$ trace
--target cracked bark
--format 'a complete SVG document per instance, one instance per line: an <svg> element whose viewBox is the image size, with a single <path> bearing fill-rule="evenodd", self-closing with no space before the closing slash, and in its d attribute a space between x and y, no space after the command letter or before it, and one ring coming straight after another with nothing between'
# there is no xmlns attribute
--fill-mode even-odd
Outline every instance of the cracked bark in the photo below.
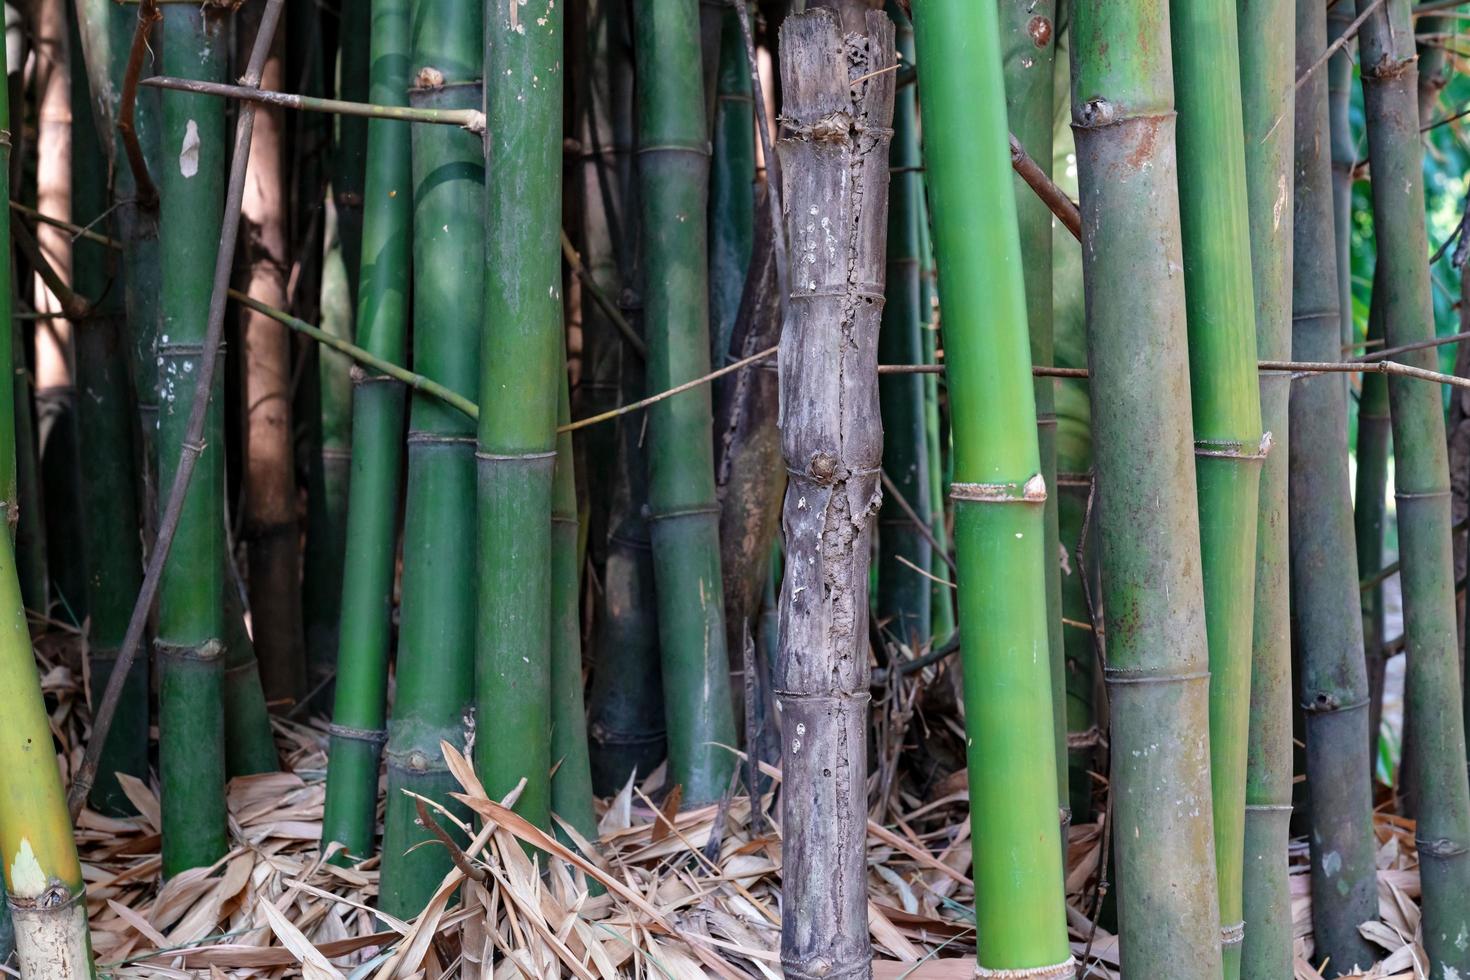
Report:
<svg viewBox="0 0 1470 980"><path fill-rule="evenodd" d="M782 720L784 863L782 961L787 977L867 977L871 959L866 910L866 721L868 702L868 574L872 523L880 504L881 431L876 370L877 338L883 301L890 125L894 94L894 28L881 12L866 13L866 33L844 33L837 15L822 8L787 19L781 30L781 69L788 136L779 145L793 282L779 359L781 443L789 475L783 514L787 559L780 603L781 638L776 691Z"/></svg>

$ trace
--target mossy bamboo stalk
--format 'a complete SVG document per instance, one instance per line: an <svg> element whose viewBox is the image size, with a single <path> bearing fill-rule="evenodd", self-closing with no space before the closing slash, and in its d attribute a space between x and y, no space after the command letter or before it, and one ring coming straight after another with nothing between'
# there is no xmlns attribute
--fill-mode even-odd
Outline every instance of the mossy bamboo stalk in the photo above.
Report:
<svg viewBox="0 0 1470 980"><path fill-rule="evenodd" d="M100 298L75 337L78 391L77 422L80 451L88 462L81 475L82 536L87 564L87 634L93 692L104 691L126 631L132 603L141 581L142 563L134 447L135 416L132 401L123 291L109 287L111 278L121 272L121 258L98 243L73 240L73 287L83 294ZM99 766L101 778L91 792L90 804L101 812L118 815L136 812L115 775L120 772L145 780L148 774L149 677L146 659L132 664L118 715L108 735ZM112 133L95 125L87 73L78 68L73 74L73 169L71 213L89 224L107 212L106 164L111 158Z"/></svg>
<svg viewBox="0 0 1470 980"><path fill-rule="evenodd" d="M173 485L195 398L208 398L204 441L160 582L157 636L164 876L214 862L226 849L221 580L224 567L223 452L220 381L216 378L211 390L196 391L222 219L227 132L222 107L200 97L180 94L164 99L161 142L167 153L176 147L181 165L161 168L160 248L163 267L158 352L159 403L158 465L162 485ZM219 79L228 70L228 20L219 12L170 5L164 12L161 31L163 63L181 72Z"/></svg>
<svg viewBox="0 0 1470 980"><path fill-rule="evenodd" d="M1294 654L1300 664L1299 695L1305 716L1305 759L1310 812L1315 960L1329 960L1335 972L1368 965L1377 958L1358 932L1359 923L1375 917L1377 906L1370 772L1361 749L1367 738L1367 682L1362 657L1347 467L1346 404L1341 379L1321 375L1291 382L1289 400L1289 541ZM1327 78L1319 70L1296 88L1294 149L1292 355L1301 360L1340 361L1341 341L1335 249L1326 246L1336 240L1331 178ZM1326 13L1321 3L1297 0L1295 73L1300 74L1317 61L1326 44Z"/></svg>
<svg viewBox="0 0 1470 980"><path fill-rule="evenodd" d="M350 482L336 684L323 823L323 842L340 841L350 857L361 859L373 854L379 766L386 732L386 693L397 541L405 397L405 387L382 374L362 372L354 376L352 473ZM369 125L356 333L365 348L395 365L406 357L410 283L412 198L409 125L377 119ZM408 73L409 0L373 0L371 10L370 98L407 101Z"/></svg>
<svg viewBox="0 0 1470 980"><path fill-rule="evenodd" d="M905 86L895 92L890 166L884 306L878 341L878 359L884 363L923 363L919 223L924 217L915 86ZM931 636L931 583L921 572L931 567L931 545L893 495L886 493L878 519L877 588L875 611L887 636L912 651L919 651ZM884 438L882 468L921 522L930 523L932 506L925 408L925 376L916 374L883 376L878 382ZM893 5L889 6L896 23L896 46L904 63L911 63L914 55L913 30L909 20Z"/></svg>
<svg viewBox="0 0 1470 980"><path fill-rule="evenodd" d="M1432 978L1470 972L1470 809L1470 788L1465 779L1465 741L1451 548L1450 490L1443 412L1439 390L1395 377L1389 380L1407 653L1405 712L1419 785L1416 837L1421 865L1424 942ZM1359 14L1367 17L1359 37L1370 164L1373 176L1374 224L1383 300L1384 338L1392 347L1433 337L1434 323L1424 211L1423 152L1419 137L1418 74L1409 0L1391 0L1375 9L1371 0L1359 0ZM1437 356L1427 349L1405 355L1410 364L1430 368Z"/></svg>
<svg viewBox="0 0 1470 980"><path fill-rule="evenodd" d="M1111 784L1119 925L1124 972L1139 977L1215 978L1222 975L1212 816L1204 803L1210 793L1208 665L1204 600L1198 560L1199 535L1191 411L1183 384L1158 388L1158 377L1183 378L1187 369L1187 329L1176 174L1169 7L1163 0L1134 0L1126 3L1077 5L1072 11L1072 116L1077 145L1094 461L1097 484L1096 542L1105 575L1102 588L1111 726Z"/></svg>
<svg viewBox="0 0 1470 980"><path fill-rule="evenodd" d="M495 80L486 93L487 126L493 137L486 140L485 296L482 328L478 439L478 605L476 695L477 718L494 721L497 738L476 740L475 766L491 798L500 798L526 780L515 809L533 823L550 830L552 662L552 502L562 338L561 249L562 6L529 18L516 0L486 3L485 78Z"/></svg>
<svg viewBox="0 0 1470 980"><path fill-rule="evenodd" d="M953 413L955 534L961 621L994 624L994 630L965 630L965 690L978 942L977 976L1070 977L1075 969L1066 938L1062 859L1056 720L1047 575L1055 570L1055 540L1046 534L1048 486L1042 472L1035 391L1029 367L1035 352L1028 340L1026 282L1022 271L1021 232L1005 140L1007 107L1014 123L1031 114L1018 106L1041 95L1002 73L1001 50L1016 44L1012 12L999 16L996 5L950 0L917 6L915 23L929 185L933 203L935 252L946 313L946 371Z"/></svg>
<svg viewBox="0 0 1470 980"><path fill-rule="evenodd" d="M1222 950L1226 980L1238 978L1244 926L1241 896L1257 524L1261 462L1270 447L1262 438L1256 346L1256 330L1235 0L1172 0L1171 31L1178 125L1179 192L1189 333L1191 399L1194 424L1201 552L1209 648L1211 776Z"/></svg>
<svg viewBox="0 0 1470 980"><path fill-rule="evenodd" d="M649 518L655 566L660 647L668 733L670 784L683 785L683 802L690 806L715 800L727 790L735 760L729 749L735 733L729 685L712 446L710 392L705 387L656 404L648 413ZM648 389L660 391L709 373L707 230L706 226L709 154L700 78L697 0L635 0L634 11L642 249L647 271L644 294Z"/></svg>
<svg viewBox="0 0 1470 980"><path fill-rule="evenodd" d="M597 839L597 819L594 811L583 684L578 547L579 528L572 433L564 432L555 437L557 444L551 515L550 758L553 769L550 787L551 812L572 826L584 839ZM558 420L565 422L570 420L570 399L564 352L558 357Z"/></svg>
<svg viewBox="0 0 1470 980"><path fill-rule="evenodd" d="M787 977L865 977L871 973L865 848L853 845L864 838L867 817L868 597L872 525L880 502L883 437L876 367L881 319L896 56L893 22L880 11L868 11L862 28L820 7L784 20L779 45L786 136L778 143L784 217L795 277L780 338L781 448L789 478L783 512L787 558L780 599L781 638L774 691L782 718L783 913L781 955Z"/></svg>
<svg viewBox="0 0 1470 980"><path fill-rule="evenodd" d="M440 401L420 395L413 399L409 425L402 595L395 711L387 747L388 792L384 834L381 908L396 915L417 915L452 864L440 846L408 850L431 836L417 821L414 805L404 789L444 802L458 785L442 760L440 740L464 744L466 715L475 695L475 424ZM412 136L414 369L463 394L472 394L477 387L484 281L484 152L474 135L446 127L415 127ZM410 104L429 107L464 108L481 105L479 80L483 66L480 0L416 0L411 4Z"/></svg>
<svg viewBox="0 0 1470 980"><path fill-rule="evenodd" d="M1333 207L1341 326L1341 342L1345 347L1354 341L1351 274L1351 220L1353 171L1357 162L1357 151L1350 120L1350 92L1353 80L1353 51L1350 41L1338 48L1329 59L1327 74L1329 129L1331 150ZM1339 2L1328 6L1328 33L1330 41L1338 41L1354 21L1354 12L1350 4Z"/></svg>
<svg viewBox="0 0 1470 980"><path fill-rule="evenodd" d="M1293 937L1287 863L1292 781L1292 710L1288 504L1290 375L1259 374L1260 417L1274 444L1261 465L1255 556L1253 630L1244 804L1242 912L1246 927L1240 954L1241 980L1268 980L1288 976L1292 969ZM1237 0L1241 95L1257 353L1269 359L1291 356L1292 237L1280 225L1291 222L1292 131L1275 121L1292 117L1294 107L1295 13L1291 0Z"/></svg>
<svg viewBox="0 0 1470 980"><path fill-rule="evenodd" d="M1009 131L1049 178L1053 149L1057 3L1052 0L998 0ZM1052 217L1048 208L1019 176L1013 182L1021 238L1031 356L1034 365L1052 366L1054 358L1052 291ZM1070 819L1067 774L1067 737L1064 639L1062 628L1058 495L1049 491L1045 504L1045 563L1047 614L1052 684L1058 791L1062 806L1063 842ZM1053 379L1038 376L1033 383L1041 474L1049 490L1056 484L1057 424Z"/></svg>

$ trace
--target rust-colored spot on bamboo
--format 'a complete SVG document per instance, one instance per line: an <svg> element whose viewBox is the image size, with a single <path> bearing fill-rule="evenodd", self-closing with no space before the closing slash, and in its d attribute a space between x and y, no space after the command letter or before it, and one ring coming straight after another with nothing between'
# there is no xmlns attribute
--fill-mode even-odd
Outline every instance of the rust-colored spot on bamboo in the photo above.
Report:
<svg viewBox="0 0 1470 980"><path fill-rule="evenodd" d="M1053 34L1052 22L1046 17L1038 15L1032 18L1028 24L1028 32L1036 47L1043 48L1051 41Z"/></svg>

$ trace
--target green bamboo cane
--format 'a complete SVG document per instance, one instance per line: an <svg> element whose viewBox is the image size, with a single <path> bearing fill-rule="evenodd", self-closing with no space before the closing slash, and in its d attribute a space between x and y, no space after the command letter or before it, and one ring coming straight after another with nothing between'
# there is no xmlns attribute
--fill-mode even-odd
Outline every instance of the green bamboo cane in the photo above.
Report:
<svg viewBox="0 0 1470 980"><path fill-rule="evenodd" d="M16 950L24 977L95 978L88 927L84 882L67 812L61 778L52 749L52 735L21 600L12 544L7 535L0 538L0 606L9 622L0 645L0 684L10 695L0 732L0 766L6 774L4 791L0 793L0 843L8 905L14 924ZM0 105L0 129L8 126L8 114Z"/></svg>
<svg viewBox="0 0 1470 980"><path fill-rule="evenodd" d="M915 7L915 28L925 129L925 157L933 206L935 250L946 313L946 368L954 420L956 541L961 622L992 624L983 631L965 631L965 692L974 854L978 976L1002 976L1071 977L1074 970L1066 935L1048 603L1046 576L1055 563L1055 546L1047 553L1046 479L1042 475L1017 211L1007 149L1006 90L1001 64L1002 29L995 5L957 0L932 1Z"/></svg>
<svg viewBox="0 0 1470 980"><path fill-rule="evenodd" d="M1454 32L1459 27L1459 19L1452 16L1424 16L1415 19L1413 25L1415 33L1420 37L1429 36L1430 40L1416 45L1419 77L1417 91L1417 101L1420 125L1427 125L1432 122L1439 99L1451 77L1446 56L1446 46L1442 39L1433 36Z"/></svg>
<svg viewBox="0 0 1470 980"><path fill-rule="evenodd" d="M336 681L323 824L323 842L341 841L348 856L364 859L373 853L379 765L386 732L387 665L390 643L405 396L404 386L381 374L362 372L355 376L352 435L353 445ZM412 186L409 125L389 120L374 120L369 124L357 321L357 337L370 352L393 363L402 363L406 356L411 254ZM377 103L407 104L409 0L372 0L370 98Z"/></svg>
<svg viewBox="0 0 1470 980"><path fill-rule="evenodd" d="M1384 538L1388 464L1391 446L1390 406L1387 377L1374 374L1364 374L1359 395L1354 506L1354 528L1360 578L1375 577L1383 569L1385 557ZM1385 627L1384 585L1380 579L1369 588L1360 590L1363 638L1370 703L1369 707L1368 746L1370 766L1375 766L1381 716L1386 658L1384 653ZM1370 351L1380 348L1384 337L1383 292L1375 285L1370 306L1366 336Z"/></svg>
<svg viewBox="0 0 1470 980"><path fill-rule="evenodd" d="M131 374L137 418L134 435L140 461L137 470L145 547L151 547L156 514L157 460L154 444L157 430L157 369L155 352L161 285L157 201L143 202L131 167L125 164L121 137L122 115L121 96L139 11L103 0L82 0L78 7L81 44L91 87L95 117L105 130L107 145L115 162L114 195L117 235L123 244L123 284ZM158 91L144 88L135 94L131 125L146 159L156 159L160 124Z"/></svg>
<svg viewBox="0 0 1470 980"><path fill-rule="evenodd" d="M1210 656L1210 732L1212 796L1225 980L1238 978L1244 928L1241 896L1256 540L1261 462L1270 444L1262 440L1248 205L1235 0L1172 0L1171 31L1178 125L1179 192L1189 330L1190 384L1194 424L1202 566Z"/></svg>
<svg viewBox="0 0 1470 980"><path fill-rule="evenodd" d="M1033 159L1040 162L1049 176L1053 147L1057 4L1052 0L998 0L1009 128ZM1052 215L1044 203L1019 176L1012 179L1021 237L1032 364L1051 367L1054 359L1052 292ZM1045 539L1047 607L1059 794L1062 801L1063 840L1071 818L1068 797L1067 737L1064 639L1062 629L1058 494L1049 493L1045 507ZM1057 424L1053 379L1041 377L1034 380L1041 473L1049 488L1056 487Z"/></svg>
<svg viewBox="0 0 1470 980"><path fill-rule="evenodd" d="M753 242L755 198L755 140L754 105L743 37L736 14L728 4L722 16L710 176L709 229L711 364L724 367L730 354L730 342L740 304Z"/></svg>
<svg viewBox="0 0 1470 980"><path fill-rule="evenodd" d="M210 398L204 444L160 583L157 637L164 876L212 863L226 851L227 837L224 799L225 755L224 749L221 578L224 566L223 453L220 382L217 378ZM176 153L178 165L160 167L162 290L158 344L159 412L158 453L161 485L171 487L197 386L193 382L208 321L213 274L222 217L225 156L229 142L222 105L204 97L172 92L163 102L163 157ZM162 14L162 56L168 69L210 80L223 80L228 64L227 19L219 12L169 5Z"/></svg>
<svg viewBox="0 0 1470 980"><path fill-rule="evenodd" d="M878 343L880 363L922 363L923 355L919 222L924 219L915 87L906 85L895 93L893 138L891 143L885 301ZM894 496L886 493L879 516L876 613L886 633L911 650L918 651L931 637L931 581L922 574L933 564L929 541ZM883 468L905 503L928 526L932 507L925 396L926 376L910 374L882 376L878 383L884 436ZM907 17L889 5L897 27L896 42L903 64L913 63L913 30Z"/></svg>
<svg viewBox="0 0 1470 980"><path fill-rule="evenodd" d="M246 627L241 585L227 556L221 584L224 640L224 673L222 693L225 725L225 753L226 775L230 777L278 771L280 767L269 712L260 679L254 643Z"/></svg>
<svg viewBox="0 0 1470 980"><path fill-rule="evenodd" d="M657 586L658 622L668 732L670 784L682 785L685 805L717 800L727 789L733 765L734 720L729 688L713 462L710 392L703 387L653 406L648 413L649 516ZM635 0L634 11L642 249L648 267L644 293L648 389L659 391L704 375L709 369L706 202L709 155L700 83L697 0Z"/></svg>
<svg viewBox="0 0 1470 980"><path fill-rule="evenodd" d="M1345 43L1332 55L1327 66L1330 144L1331 148L1333 205L1341 327L1341 344L1348 345L1355 339L1352 307L1351 246L1352 174L1357 161L1357 151L1350 120L1350 94L1353 78L1353 55L1351 43ZM1328 6L1328 33L1330 41L1337 41L1350 26L1355 16L1350 4L1339 2Z"/></svg>
<svg viewBox="0 0 1470 980"><path fill-rule="evenodd" d="M601 796L616 794L634 771L647 775L664 758L665 742L652 562L647 523L642 514L647 496L641 417L625 416L602 431L612 437L610 447L587 439L584 448L589 484L610 486L605 546L594 540L593 553L603 550L605 586L597 608L592 682L588 695L589 751L594 791ZM633 159L633 71L629 19L623 3L598 0L588 5L588 146L598 152L584 163L585 264L596 282L609 294L633 297L638 217ZM596 304L584 307L584 360L590 374L578 388L583 411L637 400L645 393L643 364L618 335L605 310ZM590 438L594 428L578 433Z"/></svg>
<svg viewBox="0 0 1470 980"><path fill-rule="evenodd" d="M0 606L12 620L0 649L0 689L13 692L0 734L0 766L7 775L0 799L0 863L3 867L5 906L0 923L0 946L18 952L21 969L28 975L44 976L62 970L75 977L94 977L82 874L63 794L60 774L54 762L50 725L29 636L15 552L18 426L29 425L29 415L9 411L19 404L29 407L29 393L15 382L12 364L24 365L23 348L14 344L8 351L0 346L0 484L11 534L0 537ZM11 174L10 88L0 93L0 188L8 200ZM12 266L9 257L10 217L0 215L0 241L5 244L6 259L0 263L0 307L13 325ZM0 47L0 79L8 78L6 51Z"/></svg>
<svg viewBox="0 0 1470 980"><path fill-rule="evenodd" d="M631 69L615 74L613 64L629 65L632 57L625 38L627 13L622 3L586 0L575 7L568 23L568 63L578 67L566 79L578 88L569 93L582 152L579 162L581 228L569 230L580 248L581 267L603 295L618 298L623 286L618 270L619 252L611 244L623 228L624 210L622 204L632 177L632 91L618 86L618 81L631 77ZM582 303L582 375L573 393L574 416L585 417L611 410L618 405L619 373L626 350L608 309L598 302ZM591 492L586 494L588 549L594 569L605 568L618 444L616 428L603 426L574 434L580 474Z"/></svg>
<svg viewBox="0 0 1470 980"><path fill-rule="evenodd" d="M1174 113L1168 4L1161 0L1074 6L1072 42L1072 115L1077 146L1097 509L1094 515L1098 558L1106 571L1102 589L1111 723L1111 779L1118 913L1125 972L1140 977L1216 978L1222 967L1211 812L1204 804L1210 793L1208 666L1204 598L1198 572L1199 535L1191 410L1182 385L1159 386L1159 378L1182 378L1187 370L1186 313L1174 154Z"/></svg>
<svg viewBox="0 0 1470 980"><path fill-rule="evenodd" d="M495 81L487 90L486 190L485 297L482 332L478 453L478 600L476 716L496 725L497 738L476 740L476 768L491 798L500 798L525 779L516 810L538 826L550 828L552 632L552 488L556 458L557 397L562 331L560 220L561 212L562 8L529 18L517 0L497 0L486 7L485 77Z"/></svg>
<svg viewBox="0 0 1470 980"><path fill-rule="evenodd" d="M1292 779L1292 738L1290 596L1288 539L1289 374L1259 373L1261 426L1272 435L1273 445L1261 468L1255 559L1255 594L1244 805L1242 907L1246 929L1240 955L1241 980L1270 980L1291 975L1293 938L1287 863ZM1294 108L1295 13L1291 0L1237 0L1240 79L1254 292L1257 355L1270 359L1288 359L1291 354L1291 237L1281 225L1291 223L1292 150L1291 131L1276 120L1290 118Z"/></svg>
<svg viewBox="0 0 1470 980"><path fill-rule="evenodd" d="M474 424L455 409L420 394L413 399L409 425L402 594L395 710L387 746L388 785L380 906L394 915L412 915L420 911L452 864L441 846L408 850L429 838L405 789L444 803L459 786L442 761L441 740L463 745L467 712L474 699L476 599ZM468 397L477 387L484 280L484 152L476 136L454 128L423 126L412 132L414 369ZM411 6L409 67L417 73L408 97L413 105L437 108L465 108L481 105L479 80L483 66L480 0L414 0ZM487 737L503 722L499 718L485 718Z"/></svg>
<svg viewBox="0 0 1470 980"><path fill-rule="evenodd" d="M342 260L346 273L349 303L354 313L360 293L360 271L362 266L366 183L371 125L368 119L343 115L337 118L332 164L331 188ZM342 0L338 38L337 93L340 100L359 102L378 102L378 97L372 90L373 59L371 48L373 0ZM402 93L383 93L396 105L402 102Z"/></svg>
<svg viewBox="0 0 1470 980"><path fill-rule="evenodd" d="M26 344L20 319L12 319L12 404L15 415L14 438L14 492L8 516L12 529L23 600L26 608L42 612L49 608L49 576L42 504L44 499L40 483L34 416L32 377L26 367Z"/></svg>
<svg viewBox="0 0 1470 980"><path fill-rule="evenodd" d="M939 374L925 375L925 432L929 481L931 534L947 553L949 536L945 510L942 452L944 430L941 424L939 388ZM936 314L937 281L927 207L920 211L919 230L920 252L920 301L924 363L936 365L939 336ZM947 640L955 629L954 594L949 569L943 554L936 554L931 547L931 560L928 570L933 579L931 591L931 630L936 644Z"/></svg>
<svg viewBox="0 0 1470 980"><path fill-rule="evenodd" d="M564 431L557 438L551 518L550 755L554 768L550 788L551 812L574 828L584 839L597 839L597 821L594 809L583 686L581 626L580 622L577 501L572 434ZM558 421L563 424L570 421L570 398L563 350L558 357Z"/></svg>
<svg viewBox="0 0 1470 980"><path fill-rule="evenodd" d="M1417 811L1423 899L1423 933L1432 978L1470 974L1470 845L1470 788L1465 779L1465 741L1451 550L1449 474L1440 390L1394 378L1389 381L1407 654L1406 716L1420 790ZM1373 196L1385 339L1393 347L1432 338L1434 319L1429 272L1418 105L1416 56L1409 0L1392 0L1374 9L1371 0L1359 0L1359 14L1368 16L1359 38ZM1434 351L1423 349L1404 355L1409 363L1427 367L1435 363Z"/></svg>
<svg viewBox="0 0 1470 980"><path fill-rule="evenodd" d="M81 474L83 540L87 564L88 645L94 692L105 689L124 636L142 574L137 485L134 470L134 421L122 288L114 288L110 280L121 272L119 259L97 242L74 240L72 285L80 294L99 297L91 315L74 334L77 364L77 419L80 450L87 462ZM149 684L147 660L134 661L99 763L100 777L90 795L92 807L116 816L136 812L115 776L120 772L145 780L148 773ZM88 224L107 212L106 163L112 155L102 150L101 137L112 135L95 127L87 77L78 64L73 73L73 147L72 214Z"/></svg>
<svg viewBox="0 0 1470 980"><path fill-rule="evenodd" d="M1289 541L1294 654L1300 664L1299 695L1305 716L1305 762L1310 804L1314 932L1317 961L1329 959L1334 971L1369 965L1377 958L1358 932L1359 924L1376 916L1377 905L1370 773L1361 750L1367 739L1367 680L1363 665L1347 468L1346 403L1340 379L1320 376L1291 382L1289 400ZM1319 70L1296 89L1294 153L1292 356L1299 359L1340 360L1341 343L1330 158L1327 80ZM1326 44L1326 15L1321 3L1297 0L1295 73L1299 75L1317 61Z"/></svg>

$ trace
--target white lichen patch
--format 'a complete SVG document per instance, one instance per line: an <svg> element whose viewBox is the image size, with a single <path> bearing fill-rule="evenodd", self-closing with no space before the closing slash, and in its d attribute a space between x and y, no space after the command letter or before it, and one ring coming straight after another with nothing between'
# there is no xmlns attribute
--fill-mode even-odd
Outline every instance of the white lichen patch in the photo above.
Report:
<svg viewBox="0 0 1470 980"><path fill-rule="evenodd" d="M186 128L179 157L179 165L182 176L188 180L198 174L200 158L200 148L201 144L198 126L195 120L189 119L186 124Z"/></svg>

